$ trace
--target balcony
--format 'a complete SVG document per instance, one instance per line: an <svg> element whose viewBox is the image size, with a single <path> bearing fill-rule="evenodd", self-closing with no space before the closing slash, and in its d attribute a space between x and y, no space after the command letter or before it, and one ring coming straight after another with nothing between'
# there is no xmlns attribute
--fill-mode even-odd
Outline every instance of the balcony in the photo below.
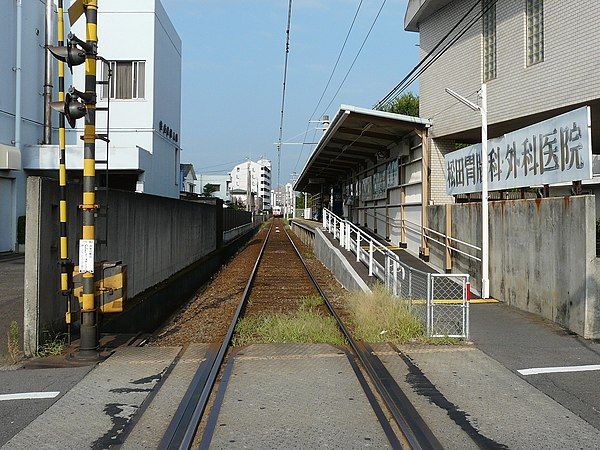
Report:
<svg viewBox="0 0 600 450"><path fill-rule="evenodd" d="M143 148L136 146L130 147L110 147L108 160L109 170L128 171L144 171L150 167L152 155ZM22 156L23 170L58 170L59 166L59 150L57 145L38 145L24 147ZM66 165L68 170L83 170L83 146L66 146ZM106 161L106 145L96 145L96 161ZM106 163L97 162L96 167L97 170L106 170Z"/></svg>

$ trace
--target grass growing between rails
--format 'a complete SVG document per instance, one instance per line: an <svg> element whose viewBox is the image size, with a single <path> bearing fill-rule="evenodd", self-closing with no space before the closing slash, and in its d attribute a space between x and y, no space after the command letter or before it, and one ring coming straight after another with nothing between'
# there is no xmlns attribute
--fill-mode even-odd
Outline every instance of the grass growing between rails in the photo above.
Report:
<svg viewBox="0 0 600 450"><path fill-rule="evenodd" d="M397 344L401 344L424 339L424 327L420 320L411 314L408 303L399 300L386 291L382 285L376 285L371 293L365 293L359 292L351 294L348 298L347 305L353 325L355 339L372 343L383 342L391 342Z"/></svg>
<svg viewBox="0 0 600 450"><path fill-rule="evenodd" d="M335 345L344 345L345 341L337 326L334 318L330 316L321 314L317 309L323 305L323 299L318 296L303 297L300 309L292 313L276 313L253 317L242 318L237 325L233 341L233 346L240 346L258 343L325 343Z"/></svg>

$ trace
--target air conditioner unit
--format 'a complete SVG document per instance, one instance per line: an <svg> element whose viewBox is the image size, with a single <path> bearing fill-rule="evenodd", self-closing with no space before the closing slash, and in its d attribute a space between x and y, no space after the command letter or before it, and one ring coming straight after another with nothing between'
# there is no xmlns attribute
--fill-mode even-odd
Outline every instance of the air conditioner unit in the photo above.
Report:
<svg viewBox="0 0 600 450"><path fill-rule="evenodd" d="M16 147L0 144L0 170L21 170L21 153Z"/></svg>

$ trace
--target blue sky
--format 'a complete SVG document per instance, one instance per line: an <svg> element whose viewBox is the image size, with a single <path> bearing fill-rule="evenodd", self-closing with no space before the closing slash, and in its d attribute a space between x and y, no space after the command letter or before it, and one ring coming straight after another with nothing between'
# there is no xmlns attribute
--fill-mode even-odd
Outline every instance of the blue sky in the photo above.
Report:
<svg viewBox="0 0 600 450"><path fill-rule="evenodd" d="M192 162L198 172L228 171L234 164L214 167L220 164L240 162L247 157L257 159L262 156L272 159L276 168L276 150L273 144L278 138L283 66L287 0L161 0L183 41L182 117L182 162ZM293 142L301 141L309 118L324 88L358 4L359 0L294 0L293 7L284 132L284 141L302 132ZM332 117L342 103L369 108L390 90L418 61L418 35L402 30L407 0L388 0L380 17L344 86L328 111ZM382 0L364 0L362 8L324 102L316 113L317 118L332 98L376 15ZM281 183L287 181L292 171L301 171L313 146L305 146L301 156L301 146L283 146L281 163ZM314 131L310 131L306 141L313 141Z"/></svg>

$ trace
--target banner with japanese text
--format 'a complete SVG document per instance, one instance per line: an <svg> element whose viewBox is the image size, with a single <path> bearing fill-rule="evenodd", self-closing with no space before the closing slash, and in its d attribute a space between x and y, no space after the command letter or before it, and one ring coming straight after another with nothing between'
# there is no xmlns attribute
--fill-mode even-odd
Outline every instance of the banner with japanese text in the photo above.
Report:
<svg viewBox="0 0 600 450"><path fill-rule="evenodd" d="M589 107L583 107L578 109L488 141L488 190L493 191L566 182L589 180L592 176L591 112ZM448 195L481 192L481 143L445 155L446 181L446 190Z"/></svg>

